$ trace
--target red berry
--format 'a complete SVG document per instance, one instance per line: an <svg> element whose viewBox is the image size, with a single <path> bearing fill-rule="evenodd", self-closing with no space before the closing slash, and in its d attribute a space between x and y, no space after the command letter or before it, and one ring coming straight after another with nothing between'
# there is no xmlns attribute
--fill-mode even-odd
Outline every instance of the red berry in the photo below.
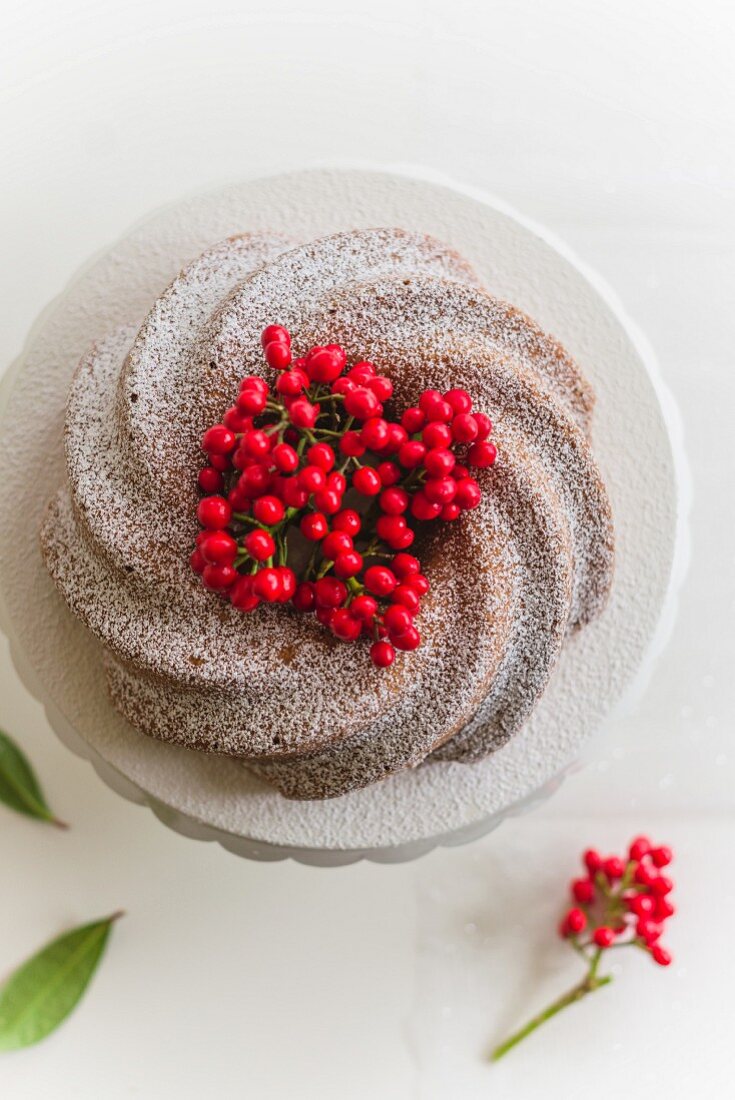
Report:
<svg viewBox="0 0 735 1100"><path fill-rule="evenodd" d="M577 879L572 882L572 893L575 899L581 904L591 904L595 896L595 889L594 885L590 879Z"/></svg>
<svg viewBox="0 0 735 1100"><path fill-rule="evenodd" d="M421 430L426 422L426 417L423 411L416 407L412 407L405 410L401 419L401 424L408 434L412 435Z"/></svg>
<svg viewBox="0 0 735 1100"><path fill-rule="evenodd" d="M241 434L251 429L253 425L252 418L244 415L236 405L227 410L223 419L224 425L237 434Z"/></svg>
<svg viewBox="0 0 735 1100"><path fill-rule="evenodd" d="M391 640L395 648L406 651L412 651L419 647L421 640L418 630L411 625L409 628L400 634L391 635Z"/></svg>
<svg viewBox="0 0 735 1100"><path fill-rule="evenodd" d="M481 441L473 444L468 453L468 462L472 465L481 468L486 468L491 466L495 463L497 456L497 449L492 442Z"/></svg>
<svg viewBox="0 0 735 1100"><path fill-rule="evenodd" d="M344 398L344 407L348 415L362 421L379 416L382 410L382 406L372 390L365 388L358 388L347 393Z"/></svg>
<svg viewBox="0 0 735 1100"><path fill-rule="evenodd" d="M300 524L300 529L303 535L308 539L312 541L318 541L324 538L328 532L328 524L325 516L319 512L308 513L302 517Z"/></svg>
<svg viewBox="0 0 735 1100"><path fill-rule="evenodd" d="M365 587L371 592L378 596L386 596L390 594L396 586L396 578L392 571L383 566L371 566L366 570L364 579Z"/></svg>
<svg viewBox="0 0 735 1100"><path fill-rule="evenodd" d="M240 383L240 391L251 390L255 390L267 396L269 389L268 384L265 379L259 376L245 376Z"/></svg>
<svg viewBox="0 0 735 1100"><path fill-rule="evenodd" d="M315 347L307 354L305 368L307 373L312 380L319 383L333 383L342 372L346 363L346 356L344 350L336 344L325 347Z"/></svg>
<svg viewBox="0 0 735 1100"><path fill-rule="evenodd" d="M340 471L333 471L328 475L327 482L328 489L332 490L342 495L346 490L347 484L345 476Z"/></svg>
<svg viewBox="0 0 735 1100"><path fill-rule="evenodd" d="M593 941L599 948L607 948L611 946L615 938L615 933L613 929L607 926L602 926L594 930L593 937Z"/></svg>
<svg viewBox="0 0 735 1100"><path fill-rule="evenodd" d="M377 375L367 381L367 385L372 391L381 403L385 402L392 396L393 390L393 383L386 377L381 375Z"/></svg>
<svg viewBox="0 0 735 1100"><path fill-rule="evenodd" d="M334 515L341 509L342 498L341 494L334 490L327 488L314 495L314 503L317 508L328 515Z"/></svg>
<svg viewBox="0 0 735 1100"><path fill-rule="evenodd" d="M299 458L295 449L286 443L279 443L273 449L271 453L271 457L278 470L284 473L291 473L296 470L299 464Z"/></svg>
<svg viewBox="0 0 735 1100"><path fill-rule="evenodd" d="M475 420L478 428L478 441L484 441L492 433L492 422L489 417L482 413L474 413Z"/></svg>
<svg viewBox="0 0 735 1100"><path fill-rule="evenodd" d="M426 389L420 396L418 404L420 409L429 417L431 410L439 403L443 403L444 400L440 392L435 389Z"/></svg>
<svg viewBox="0 0 735 1100"><path fill-rule="evenodd" d="M203 558L209 564L223 564L232 565L237 553L237 542L223 530L217 530L209 533L201 543L200 550Z"/></svg>
<svg viewBox="0 0 735 1100"><path fill-rule="evenodd" d="M356 551L353 550L340 553L334 560L334 569L336 576L342 579L347 579L360 573L363 567L363 557ZM342 534L339 532L333 532L333 534Z"/></svg>
<svg viewBox="0 0 735 1100"><path fill-rule="evenodd" d="M403 605L396 603L387 608L383 616L383 620L384 624L391 634L400 634L404 632L413 625L412 616L408 609Z"/></svg>
<svg viewBox="0 0 735 1100"><path fill-rule="evenodd" d="M655 899L653 914L652 914L657 921L664 921L673 915L675 911L675 907L669 902L667 898L657 896Z"/></svg>
<svg viewBox="0 0 735 1100"><path fill-rule="evenodd" d="M353 477L353 485L355 489L363 495L370 496L377 495L382 488L379 475L375 469L366 466L361 468L356 471Z"/></svg>
<svg viewBox="0 0 735 1100"><path fill-rule="evenodd" d="M193 571L198 574L202 573L207 563L202 555L201 550L197 548L192 553L190 557L190 565Z"/></svg>
<svg viewBox="0 0 735 1100"><path fill-rule="evenodd" d="M414 494L411 504L411 513L413 517L421 521L429 521L437 518L441 511L442 505L438 503L430 501L421 490Z"/></svg>
<svg viewBox="0 0 735 1100"><path fill-rule="evenodd" d="M661 896L665 895L672 891L674 887L674 885L671 879L665 876L653 877L649 884L649 888L654 895Z"/></svg>
<svg viewBox="0 0 735 1100"><path fill-rule="evenodd" d="M333 632L340 639L346 641L354 641L359 637L362 631L362 622L357 618L355 618L347 608L340 608L334 612L330 625Z"/></svg>
<svg viewBox="0 0 735 1100"><path fill-rule="evenodd" d="M315 614L318 622L325 627L330 627L334 615L335 609L330 607L325 607L317 606Z"/></svg>
<svg viewBox="0 0 735 1100"><path fill-rule="evenodd" d="M393 571L397 577L401 579L420 573L421 566L419 560L415 557L411 555L403 553L399 553L392 559L391 566Z"/></svg>
<svg viewBox="0 0 735 1100"><path fill-rule="evenodd" d="M361 457L366 452L366 447L357 431L351 430L347 430L342 437L339 443L341 453L349 457Z"/></svg>
<svg viewBox="0 0 735 1100"><path fill-rule="evenodd" d="M265 408L267 397L265 393L258 389L251 388L241 391L237 399L237 405L240 411L247 416L256 416L262 413Z"/></svg>
<svg viewBox="0 0 735 1100"><path fill-rule="evenodd" d="M360 532L361 526L361 520L359 514L354 509L345 509L336 515L331 523L334 530L343 531L354 538Z"/></svg>
<svg viewBox="0 0 735 1100"><path fill-rule="evenodd" d="M220 496L210 496L202 499L199 503L197 513L199 522L204 528L215 529L225 528L230 522L232 510L227 500Z"/></svg>
<svg viewBox="0 0 735 1100"><path fill-rule="evenodd" d="M422 573L416 573L418 574L413 574L406 578L405 583L416 591L418 595L422 596L428 593L430 589L429 581L427 579Z"/></svg>
<svg viewBox="0 0 735 1100"><path fill-rule="evenodd" d="M345 394L356 388L356 383L351 379L345 376L341 376L331 385L331 392L334 394Z"/></svg>
<svg viewBox="0 0 735 1100"><path fill-rule="evenodd" d="M301 509L306 505L309 499L309 493L300 486L297 476L283 480L282 493L283 499L286 505L291 508Z"/></svg>
<svg viewBox="0 0 735 1100"><path fill-rule="evenodd" d="M233 584L238 576L237 572L231 565L223 564L207 564L202 573L202 580L206 588L216 591L226 589Z"/></svg>
<svg viewBox="0 0 735 1100"><path fill-rule="evenodd" d="M462 511L458 505L453 502L443 505L440 515L441 520L450 522L458 519Z"/></svg>
<svg viewBox="0 0 735 1100"><path fill-rule="evenodd" d="M444 399L450 406L455 414L468 413L472 410L472 400L467 391L460 389L453 389L444 394Z"/></svg>
<svg viewBox="0 0 735 1100"><path fill-rule="evenodd" d="M295 593L297 585L297 580L296 575L292 569L286 566L278 566L276 568L281 580L281 602L286 602L292 599Z"/></svg>
<svg viewBox="0 0 735 1100"><path fill-rule="evenodd" d="M236 447L236 437L235 433L223 424L218 424L206 431L203 436L201 445L204 452L208 454L214 454L225 455L230 453Z"/></svg>
<svg viewBox="0 0 735 1100"><path fill-rule="evenodd" d="M277 568L267 567L260 570L255 574L253 582L253 592L263 600L267 602L276 602L280 600L282 594L281 577Z"/></svg>
<svg viewBox="0 0 735 1100"><path fill-rule="evenodd" d="M655 945L651 950L651 954L654 962L661 966L667 966L671 964L672 960L671 954L665 949L659 945Z"/></svg>
<svg viewBox="0 0 735 1100"><path fill-rule="evenodd" d="M456 487L455 502L464 510L472 509L478 506L481 500L481 491L479 486L475 480L471 478L463 478L456 483Z"/></svg>
<svg viewBox="0 0 735 1100"><path fill-rule="evenodd" d="M401 465L409 469L415 468L422 464L426 453L426 446L422 442L411 440L402 445L398 452L398 459Z"/></svg>
<svg viewBox="0 0 735 1100"><path fill-rule="evenodd" d="M395 650L391 644L385 641L377 641L371 646L370 653L371 660L377 667L384 668L388 667L395 661Z"/></svg>
<svg viewBox="0 0 735 1100"><path fill-rule="evenodd" d="M389 429L388 422L380 417L372 417L366 420L360 434L360 438L367 448L376 451L381 450L389 440Z"/></svg>
<svg viewBox="0 0 735 1100"><path fill-rule="evenodd" d="M304 612L308 612L313 610L315 605L315 588L313 583L305 581L297 585L292 601L297 610Z"/></svg>
<svg viewBox="0 0 735 1100"><path fill-rule="evenodd" d="M276 548L274 540L268 532L264 530L259 529L251 531L245 538L244 541L245 548L250 556L256 561L264 561L273 556Z"/></svg>
<svg viewBox="0 0 735 1100"><path fill-rule="evenodd" d="M331 445L324 443L317 443L309 448L307 452L307 458L310 464L320 468L326 473L332 469L335 463L335 455Z"/></svg>
<svg viewBox="0 0 735 1100"><path fill-rule="evenodd" d="M662 926L655 921L646 917L641 917L636 924L636 934L646 942L651 943L660 938L663 930Z"/></svg>
<svg viewBox="0 0 735 1100"><path fill-rule="evenodd" d="M639 884L650 888L657 876L647 864L640 862L636 868L634 875L634 881Z"/></svg>
<svg viewBox="0 0 735 1100"><path fill-rule="evenodd" d="M341 531L332 531L324 540L322 544L322 553L325 558L329 560L335 560L340 554L352 550L353 546L352 538L347 534Z"/></svg>
<svg viewBox="0 0 735 1100"><path fill-rule="evenodd" d="M651 851L651 842L647 837L639 836L632 841L629 850L629 858L635 861L639 861Z"/></svg>
<svg viewBox="0 0 735 1100"><path fill-rule="evenodd" d="M637 894L627 900L627 905L631 912L640 917L652 916L655 908L655 901L649 894Z"/></svg>
<svg viewBox="0 0 735 1100"><path fill-rule="evenodd" d="M308 379L304 373L298 369L292 369L279 375L276 381L275 386L276 391L281 395L285 397L296 397L305 389L308 384Z"/></svg>
<svg viewBox="0 0 735 1100"><path fill-rule="evenodd" d="M397 453L402 445L408 441L408 434L401 425L394 423L389 423L388 440L381 450L381 454L385 455Z"/></svg>
<svg viewBox="0 0 735 1100"><path fill-rule="evenodd" d="M198 480L199 486L205 493L212 494L217 494L222 490L224 482L221 473L213 467L209 466L203 468L199 471Z"/></svg>
<svg viewBox="0 0 735 1100"><path fill-rule="evenodd" d="M289 332L285 327L273 324L266 327L261 334L261 346L264 348L273 341L282 342L290 346L291 338Z"/></svg>
<svg viewBox="0 0 735 1100"><path fill-rule="evenodd" d="M291 362L292 358L291 352L289 344L282 340L273 340L264 347L264 356L269 366L273 369L279 371L285 370Z"/></svg>
<svg viewBox="0 0 735 1100"><path fill-rule="evenodd" d="M350 604L350 609L356 617L368 623L372 622L378 608L377 601L364 593L355 597Z"/></svg>
<svg viewBox="0 0 735 1100"><path fill-rule="evenodd" d="M625 870L625 866L620 858L616 857L611 857L604 860L602 866L603 871L610 880L622 878Z"/></svg>
<svg viewBox="0 0 735 1100"><path fill-rule="evenodd" d="M384 487L388 488L394 486L401 478L401 472L399 467L394 463L390 461L386 461L379 464L376 469L380 477L381 483Z"/></svg>
<svg viewBox="0 0 735 1100"><path fill-rule="evenodd" d="M229 592L230 600L233 606L244 612L248 612L254 610L260 603L260 597L255 594L253 588L253 578L250 574L238 578L234 583Z"/></svg>
<svg viewBox="0 0 735 1100"><path fill-rule="evenodd" d="M379 538L385 542L392 548L401 549L410 544L414 540L412 539L406 544L404 537L407 531L407 526L406 521L403 516L393 515L383 515L376 521L376 532Z"/></svg>
<svg viewBox="0 0 735 1100"><path fill-rule="evenodd" d="M367 361L359 361L350 370L348 376L351 380L361 386L368 385L372 379L376 376L375 368L373 364Z"/></svg>
<svg viewBox="0 0 735 1100"><path fill-rule="evenodd" d="M601 868L602 862L602 858L596 850L592 849L587 849L583 855L583 861L590 874L593 874Z"/></svg>
<svg viewBox="0 0 735 1100"><path fill-rule="evenodd" d="M390 515L399 515L405 512L409 503L409 496L405 489L394 487L383 490L380 496L380 506L384 512Z"/></svg>
<svg viewBox="0 0 735 1100"><path fill-rule="evenodd" d="M347 598L347 588L342 582L336 578L330 577L323 577L316 581L315 586L315 590L316 602L319 607L326 608L334 608L342 606Z"/></svg>
<svg viewBox="0 0 735 1100"><path fill-rule="evenodd" d="M582 932L587 927L587 918L585 913L579 908L573 908L569 910L564 919L564 924L567 930L568 934L576 935Z"/></svg>
<svg viewBox="0 0 735 1100"><path fill-rule="evenodd" d="M252 498L256 498L266 493L270 486L271 482L271 477L265 466L258 464L254 464L244 469L240 482L247 495Z"/></svg>
<svg viewBox="0 0 735 1100"><path fill-rule="evenodd" d="M403 605L410 611L414 613L418 611L420 604L420 598L417 592L406 584L401 584L396 587L391 596L391 598L395 603Z"/></svg>
<svg viewBox="0 0 735 1100"><path fill-rule="evenodd" d="M670 848L666 846L661 846L653 849L650 853L651 859L655 867L662 868L671 863L673 858L673 854Z"/></svg>
<svg viewBox="0 0 735 1100"><path fill-rule="evenodd" d="M432 449L442 449L449 448L452 443L452 433L450 428L446 423L433 422L426 425L422 433L422 439L427 448Z"/></svg>
<svg viewBox="0 0 735 1100"><path fill-rule="evenodd" d="M432 503L437 503L443 505L450 503L455 497L457 490L457 484L453 478L449 477L441 478L430 478L425 481L423 488L423 492L426 498Z"/></svg>
<svg viewBox="0 0 735 1100"><path fill-rule="evenodd" d="M299 486L308 493L313 493L318 492L324 489L326 485L326 476L324 470L318 466L312 465L307 465L297 474Z"/></svg>
<svg viewBox="0 0 735 1100"><path fill-rule="evenodd" d="M253 516L259 522L267 526L271 526L281 522L284 516L285 509L282 501L277 497L270 495L264 495L256 500L253 505Z"/></svg>
<svg viewBox="0 0 735 1100"><path fill-rule="evenodd" d="M451 425L453 439L460 443L469 443L474 441L477 437L479 433L477 424L474 417L468 413L461 413L453 417Z"/></svg>
<svg viewBox="0 0 735 1100"><path fill-rule="evenodd" d="M310 429L314 427L319 413L319 407L310 403L305 397L299 397L291 405L289 411L290 422L296 427L303 429Z"/></svg>
<svg viewBox="0 0 735 1100"><path fill-rule="evenodd" d="M449 475L452 471L456 463L455 455L448 449L441 447L437 447L428 451L424 459L424 467L431 478L441 478Z"/></svg>

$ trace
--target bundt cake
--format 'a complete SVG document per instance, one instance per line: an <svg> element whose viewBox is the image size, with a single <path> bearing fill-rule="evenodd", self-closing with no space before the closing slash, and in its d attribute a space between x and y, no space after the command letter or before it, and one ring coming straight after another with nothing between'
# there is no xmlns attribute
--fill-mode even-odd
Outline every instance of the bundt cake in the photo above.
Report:
<svg viewBox="0 0 735 1100"><path fill-rule="evenodd" d="M69 607L100 640L113 704L141 732L190 749L234 756L290 799L335 797L426 761L478 761L504 744L525 722L548 682L567 635L602 613L613 577L613 531L608 497L588 445L594 396L571 356L518 309L489 295L465 259L432 238L395 229L345 232L306 244L267 234L245 234L217 244L186 268L158 298L139 331L125 327L104 337L81 361L71 387L66 422L67 481L50 502L41 535L46 565ZM289 606L259 606L248 614L206 587L190 564L197 535L202 436L235 401L242 376L264 376L271 386L279 373L263 363L261 332L273 324L288 330L295 349L342 345L351 363L367 361L393 385L384 407L399 418L426 390L467 391L477 409L492 416L497 462L475 472L483 496L455 522L415 525L417 552L431 587L421 600L421 645L380 669L366 659L366 646L345 644L318 620Z"/></svg>

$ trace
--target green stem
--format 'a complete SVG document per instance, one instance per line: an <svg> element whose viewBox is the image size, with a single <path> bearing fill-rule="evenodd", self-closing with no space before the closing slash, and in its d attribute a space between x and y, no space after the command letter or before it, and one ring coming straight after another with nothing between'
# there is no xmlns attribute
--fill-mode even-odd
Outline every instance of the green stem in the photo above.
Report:
<svg viewBox="0 0 735 1100"><path fill-rule="evenodd" d="M588 972L582 980L570 990L551 1004L545 1009L531 1019L520 1029L493 1050L491 1056L491 1061L497 1061L529 1035L547 1021L569 1006L612 981L612 975L598 977L597 973L602 952L598 949L590 961Z"/></svg>

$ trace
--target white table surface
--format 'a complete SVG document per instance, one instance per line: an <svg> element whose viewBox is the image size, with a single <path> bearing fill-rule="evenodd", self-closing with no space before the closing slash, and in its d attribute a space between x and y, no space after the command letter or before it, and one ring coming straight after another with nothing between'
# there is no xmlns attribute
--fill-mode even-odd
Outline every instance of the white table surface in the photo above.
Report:
<svg viewBox="0 0 735 1100"><path fill-rule="evenodd" d="M734 1070L731 1005L735 756L732 746L735 580L732 435L734 401L735 147L733 122L735 17L728 1L520 0L375 0L359 7L344 0L176 0L30 0L6 14L0 45L0 302L0 370L17 354L36 315L85 259L158 204L200 187L315 160L421 164L492 191L557 232L606 277L651 340L683 413L694 481L691 564L674 633L642 701L591 746L588 763L546 806L465 849L437 851L414 864L318 870L292 864L254 865L168 832L147 813L118 799L51 736L39 706L21 687L4 647L0 652L0 724L18 738L36 763L55 809L74 825L65 836L1 811L0 973L63 927L121 906L128 909L89 995L65 1027L36 1049L0 1058L0 1095L19 1100L259 1098L546 1098L727 1096ZM677 961L662 972L640 957L616 956L619 981L552 1023L496 1068L485 1062L487 1046L576 979L576 960L553 934L565 883L583 846L617 847L641 829L675 845L679 911L669 938Z"/></svg>

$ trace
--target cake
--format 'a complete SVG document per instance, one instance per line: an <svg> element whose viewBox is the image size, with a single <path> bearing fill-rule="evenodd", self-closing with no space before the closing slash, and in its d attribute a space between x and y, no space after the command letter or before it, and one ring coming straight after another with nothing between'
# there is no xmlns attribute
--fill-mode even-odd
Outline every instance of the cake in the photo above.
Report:
<svg viewBox="0 0 735 1100"><path fill-rule="evenodd" d="M193 750L234 756L290 799L336 797L410 767L439 760L471 764L499 748L522 727L544 690L566 639L603 611L613 576L613 534L609 503L589 443L594 395L571 356L518 309L489 295L465 260L432 238L388 229L344 233L306 244L267 234L246 234L219 243L192 263L156 301L141 329L121 328L104 338L82 359L72 384L66 420L67 481L49 504L41 535L47 567L73 613L99 638L112 702L140 732ZM426 388L466 390L493 417L499 460L477 476L483 490L480 506L422 535L421 558L432 587L421 603L422 647L378 671L359 647L341 644L310 616L262 607L247 616L203 587L189 565L195 538L202 433L231 405L242 375L264 373L260 332L273 322L286 327L299 347L341 343L352 360L370 360L393 383L392 406L405 410Z"/></svg>

